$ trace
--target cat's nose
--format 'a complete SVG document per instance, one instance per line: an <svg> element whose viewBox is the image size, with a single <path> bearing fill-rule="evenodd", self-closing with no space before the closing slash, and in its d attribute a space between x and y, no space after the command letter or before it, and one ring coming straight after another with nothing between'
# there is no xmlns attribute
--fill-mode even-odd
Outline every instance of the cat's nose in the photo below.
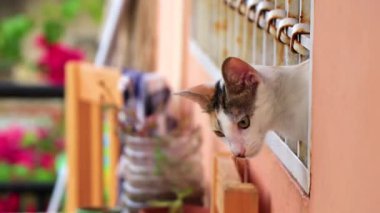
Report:
<svg viewBox="0 0 380 213"><path fill-rule="evenodd" d="M234 157L245 158L246 151L244 147L239 147L239 149L232 153L236 156Z"/></svg>

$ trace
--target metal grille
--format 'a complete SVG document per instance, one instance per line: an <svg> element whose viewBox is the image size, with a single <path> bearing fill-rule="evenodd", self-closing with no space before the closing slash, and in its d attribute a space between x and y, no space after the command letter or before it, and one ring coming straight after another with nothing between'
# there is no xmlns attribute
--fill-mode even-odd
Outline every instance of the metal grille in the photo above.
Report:
<svg viewBox="0 0 380 213"><path fill-rule="evenodd" d="M239 57L252 64L273 65L289 65L299 63L309 58L311 43L309 28L310 20L311 0L197 0L192 0L192 36L195 43L199 48L203 55L209 58L207 60L218 67L226 57L231 56ZM305 183L301 184L308 193L309 185L309 141L290 141L278 135L276 137L283 143L287 145L288 149L297 158L304 168L301 170L307 173L300 176L307 176Z"/></svg>

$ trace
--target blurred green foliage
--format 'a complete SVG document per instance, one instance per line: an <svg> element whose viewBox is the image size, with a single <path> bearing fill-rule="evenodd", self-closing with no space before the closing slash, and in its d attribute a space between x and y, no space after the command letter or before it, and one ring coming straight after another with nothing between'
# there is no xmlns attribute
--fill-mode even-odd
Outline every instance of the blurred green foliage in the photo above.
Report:
<svg viewBox="0 0 380 213"><path fill-rule="evenodd" d="M32 29L33 23L30 19L22 15L18 15L13 17L7 18L0 22L0 70L5 69L12 65L16 62L20 60L22 56L21 51L21 47L23 39L28 33Z"/></svg>
<svg viewBox="0 0 380 213"><path fill-rule="evenodd" d="M65 26L75 19L81 14L87 14L97 23L99 23L102 17L103 8L104 0L63 0L61 4L57 4L56 2L47 2L43 10L46 17L43 22L43 31L44 35L48 42L53 43L58 42L65 32Z"/></svg>
<svg viewBox="0 0 380 213"><path fill-rule="evenodd" d="M89 15L96 23L100 23L103 12L104 0L70 0L52 1L48 0L41 9L41 13L39 13L44 15L40 24L34 17L29 17L26 15L16 15L5 19L0 22L0 70L8 70L12 66L22 60L22 41L35 26L41 25L43 34L49 43L54 43L59 42L63 35L64 35L66 26L81 14Z"/></svg>

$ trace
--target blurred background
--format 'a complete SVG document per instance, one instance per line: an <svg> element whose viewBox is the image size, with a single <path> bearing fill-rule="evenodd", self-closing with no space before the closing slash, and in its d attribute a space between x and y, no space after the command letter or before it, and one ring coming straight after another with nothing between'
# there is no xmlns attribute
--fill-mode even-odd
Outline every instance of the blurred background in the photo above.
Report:
<svg viewBox="0 0 380 213"><path fill-rule="evenodd" d="M0 2L0 212L23 212L46 211L59 171L65 163L64 95L65 79L64 71L65 63L71 60L93 62L99 48L99 42L111 2L106 0L5 0ZM133 0L124 5L122 12L118 20L118 26L113 44L106 63L118 67L125 67L145 72L152 72L156 66L155 57L155 51L151 50L156 46L155 19L157 6L156 1L143 1ZM104 170L107 171L107 152L105 156ZM108 126L104 125L104 132L107 132ZM107 146L107 138L104 145Z"/></svg>
<svg viewBox="0 0 380 213"><path fill-rule="evenodd" d="M39 0L34 1L20 0L7 0L0 3L0 212L35 211L44 211L50 198L60 165L64 158L64 101L64 64L69 60L93 60L98 45L98 34L101 24L105 4L105 0L69 0L61 1Z"/></svg>

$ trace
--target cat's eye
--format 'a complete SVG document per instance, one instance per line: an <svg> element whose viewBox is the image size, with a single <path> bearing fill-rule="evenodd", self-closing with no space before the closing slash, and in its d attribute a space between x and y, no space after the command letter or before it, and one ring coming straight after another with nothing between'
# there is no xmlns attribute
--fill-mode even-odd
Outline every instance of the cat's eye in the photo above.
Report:
<svg viewBox="0 0 380 213"><path fill-rule="evenodd" d="M223 132L216 130L213 132L219 137L225 137L225 134L224 136Z"/></svg>
<svg viewBox="0 0 380 213"><path fill-rule="evenodd" d="M240 129L245 129L249 127L250 125L250 120L248 116L246 116L242 118L238 123L239 124L237 124Z"/></svg>

